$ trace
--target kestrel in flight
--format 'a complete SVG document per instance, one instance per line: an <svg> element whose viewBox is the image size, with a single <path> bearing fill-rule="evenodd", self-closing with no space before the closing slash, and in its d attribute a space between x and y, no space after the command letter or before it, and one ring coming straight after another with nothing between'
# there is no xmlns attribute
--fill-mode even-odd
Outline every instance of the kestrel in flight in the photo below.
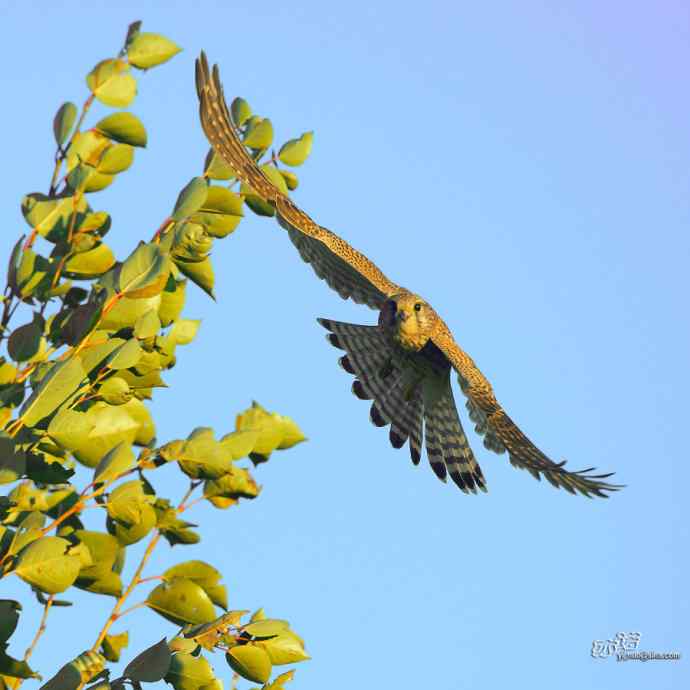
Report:
<svg viewBox="0 0 690 690"><path fill-rule="evenodd" d="M236 133L226 104L217 66L210 72L204 53L196 62L196 82L202 127L215 152L232 168L238 179L275 208L277 218L304 260L344 299L350 298L379 311L378 325L357 325L319 318L319 323L329 331L328 340L347 354L339 359L341 366L356 377L352 389L357 397L373 401L370 416L376 426L390 425L390 443L398 449L408 442L412 463L419 463L424 442L429 462L436 476L445 482L447 474L463 492L486 491L486 482L461 425L451 387L450 372L455 369L472 420L486 447L500 454L507 451L511 464L570 492L602 497L622 487L605 481L612 474L592 474L594 467L578 471L566 471L564 462L554 463L529 440L498 403L490 383L455 341L447 325L424 299L392 282L370 260L328 229L321 227L272 184L250 156Z"/></svg>

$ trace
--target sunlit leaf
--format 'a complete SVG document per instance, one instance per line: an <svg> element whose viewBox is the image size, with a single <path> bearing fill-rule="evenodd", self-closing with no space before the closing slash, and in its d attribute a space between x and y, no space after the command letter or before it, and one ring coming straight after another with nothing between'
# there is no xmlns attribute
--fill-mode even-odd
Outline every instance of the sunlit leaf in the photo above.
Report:
<svg viewBox="0 0 690 690"><path fill-rule="evenodd" d="M170 330L169 335L178 345L185 345L191 343L195 338L201 322L200 320L179 319L175 322Z"/></svg>
<svg viewBox="0 0 690 690"><path fill-rule="evenodd" d="M131 299L148 298L160 294L167 282L170 270L170 259L166 254L162 253L158 245L150 243L139 245L123 264L119 273L119 291L124 293L126 297Z"/></svg>
<svg viewBox="0 0 690 690"><path fill-rule="evenodd" d="M87 85L97 99L106 105L114 107L127 107L137 94L137 86L135 78L128 73L130 66L122 59L107 59L98 63L86 78Z"/></svg>
<svg viewBox="0 0 690 690"><path fill-rule="evenodd" d="M105 454L96 467L93 479L94 483L100 482L103 483L112 479L133 467L135 461L134 454L130 446L122 441Z"/></svg>
<svg viewBox="0 0 690 690"><path fill-rule="evenodd" d="M41 538L29 544L19 553L14 571L27 583L46 593L53 594L64 591L72 585L77 578L81 565L80 558L68 552L71 543L62 538L49 536Z"/></svg>
<svg viewBox="0 0 690 690"><path fill-rule="evenodd" d="M102 652L106 659L113 662L117 662L119 661L122 650L128 646L129 640L129 636L128 632L124 632L117 635L106 635L101 645Z"/></svg>
<svg viewBox="0 0 690 690"><path fill-rule="evenodd" d="M98 277L110 269L115 263L115 257L111 249L105 243L100 243L94 249L74 255L65 264L64 274L69 277L83 280Z"/></svg>
<svg viewBox="0 0 690 690"><path fill-rule="evenodd" d="M97 171L102 174L110 176L123 172L129 168L132 164L134 159L134 151L133 147L127 144L116 144L106 149L98 164ZM87 190L91 192L97 190Z"/></svg>
<svg viewBox="0 0 690 690"><path fill-rule="evenodd" d="M237 127L241 127L252 115L252 111L250 106L247 101L240 97L235 97L232 102L230 109L232 118L234 123Z"/></svg>
<svg viewBox="0 0 690 690"><path fill-rule="evenodd" d="M145 147L147 143L147 135L143 123L133 114L127 111L114 113L102 119L95 125L95 129L113 141L123 144L139 147Z"/></svg>
<svg viewBox="0 0 690 690"><path fill-rule="evenodd" d="M162 616L176 624L183 625L190 623L205 623L214 620L216 616L214 607L209 597L199 585L189 579L177 577L168 582L164 582L152 590L145 603Z"/></svg>
<svg viewBox="0 0 690 690"><path fill-rule="evenodd" d="M141 69L148 69L168 61L182 49L172 41L159 34L142 32L137 34L136 36L127 47L127 54L130 64Z"/></svg>
<svg viewBox="0 0 690 690"><path fill-rule="evenodd" d="M175 690L200 690L209 686L214 682L215 678L212 668L207 660L202 656L193 656L192 654L184 652L177 652L172 658L169 670L165 678L166 682L172 685Z"/></svg>
<svg viewBox="0 0 690 690"><path fill-rule="evenodd" d="M175 263L182 273L205 291L211 298L215 299L214 288L215 277L210 258L207 258L201 261L187 261L180 259L175 259Z"/></svg>
<svg viewBox="0 0 690 690"><path fill-rule="evenodd" d="M253 644L246 644L233 647L226 653L226 659L231 668L238 673L244 678L253 682L264 683L269 680L272 670L272 663L270 658L266 651L260 647Z"/></svg>
<svg viewBox="0 0 690 690"><path fill-rule="evenodd" d="M202 208L207 199L208 189L206 181L203 177L195 177L190 181L180 193L176 202L172 216L172 219L178 221L183 220Z"/></svg>
<svg viewBox="0 0 690 690"><path fill-rule="evenodd" d="M304 644L301 638L292 631L288 629L282 631L276 636L261 640L255 643L265 649L273 664L280 665L295 663L311 659L304 649Z"/></svg>
<svg viewBox="0 0 690 690"><path fill-rule="evenodd" d="M20 417L26 426L32 427L39 421L56 410L71 394L75 392L87 374L83 367L80 359L75 356L54 365L20 410Z"/></svg>
<svg viewBox="0 0 690 690"><path fill-rule="evenodd" d="M303 134L298 138L287 141L281 148L278 155L279 160L287 165L295 167L303 164L309 155L311 151L313 140L313 132L310 131Z"/></svg>
<svg viewBox="0 0 690 690"><path fill-rule="evenodd" d="M243 140L244 145L256 149L265 149L271 146L273 139L273 128L270 119L264 118L252 124L250 124Z"/></svg>

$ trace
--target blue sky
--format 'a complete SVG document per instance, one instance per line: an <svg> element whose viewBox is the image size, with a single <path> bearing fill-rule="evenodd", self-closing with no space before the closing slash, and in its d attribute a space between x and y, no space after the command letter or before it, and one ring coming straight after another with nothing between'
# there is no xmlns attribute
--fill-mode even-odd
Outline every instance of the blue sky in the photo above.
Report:
<svg viewBox="0 0 690 690"><path fill-rule="evenodd" d="M687 662L621 663L590 658L592 640L640 630L643 650L689 652L687 455L689 194L690 149L688 79L690 12L685 3L561 2L405 3L257 3L62 3L3 3L3 178L4 255L25 227L18 208L21 195L46 188L51 172L53 112L63 100L84 101L86 71L119 48L127 24L134 19L180 43L185 52L143 77L132 109L149 127L149 147L96 203L113 214L112 244L121 256L154 231L189 178L199 173L207 146L197 119L192 63L200 48L221 65L227 96L243 95L259 113L272 117L279 141L314 129L314 148L294 197L312 216L371 257L393 280L420 293L431 302L491 381L503 406L541 448L577 468L595 464L629 486L608 501L590 501L536 482L471 438L489 485L489 495L465 496L388 446L387 434L368 423L368 406L354 398L315 317L373 324L376 313L342 301L302 263L284 233L272 221L248 216L234 236L215 244L218 303L193 290L186 314L204 321L197 341L183 352L154 403L160 439L176 438L203 424L225 433L252 399L297 420L311 440L256 470L264 489L259 500L226 512L197 508L204 538L199 547L162 549L147 572L152 575L177 559L204 558L224 572L233 608L265 607L272 616L286 617L305 638L313 660L299 666L294 688L400 687L469 688L680 688L690 680ZM49 670L88 647L111 603L84 593L80 608L56 610L34 661ZM148 611L137 611L115 630L129 629L137 651L174 629ZM20 655L36 629L39 606L28 601L10 650ZM171 473L162 484L176 498L183 484ZM2 596L26 595L16 584L3 583ZM231 672L218 655L215 666L227 682Z"/></svg>

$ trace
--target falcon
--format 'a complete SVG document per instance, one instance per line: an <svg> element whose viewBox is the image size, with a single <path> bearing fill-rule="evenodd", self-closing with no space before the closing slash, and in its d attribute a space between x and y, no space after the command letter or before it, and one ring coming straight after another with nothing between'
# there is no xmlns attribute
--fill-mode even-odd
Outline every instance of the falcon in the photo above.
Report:
<svg viewBox="0 0 690 690"><path fill-rule="evenodd" d="M456 371L470 417L488 449L500 454L506 452L512 465L527 470L539 481L543 475L554 487L591 497L605 497L622 487L605 481L613 474L593 474L595 467L572 472L565 468L565 462L554 462L535 446L505 412L497 400L489 382L466 353L456 343L447 325L426 300L389 280L374 263L333 232L317 224L270 181L246 150L234 128L224 96L217 65L210 71L203 51L196 63L196 81L202 127L214 151L232 168L237 178L275 209L276 217L305 262L341 296L379 311L377 325L350 324L328 319L319 319L331 344L345 352L339 361L344 370L355 376L352 390L357 397L372 401L370 419L378 427L390 426L389 439L396 449L408 444L412 462L419 465L424 445L429 463L437 477L446 482L448 475L464 493L486 492L486 481L462 428L451 387L451 369Z"/></svg>

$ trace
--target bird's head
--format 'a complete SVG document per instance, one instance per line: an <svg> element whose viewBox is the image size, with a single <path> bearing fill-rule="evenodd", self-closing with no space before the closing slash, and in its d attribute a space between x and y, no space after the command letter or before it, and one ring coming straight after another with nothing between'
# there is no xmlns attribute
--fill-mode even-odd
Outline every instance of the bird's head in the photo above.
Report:
<svg viewBox="0 0 690 690"><path fill-rule="evenodd" d="M438 316L431 306L419 296L408 292L403 292L388 299L382 307L379 317L379 325L391 331L396 339L404 349L417 351L422 349L433 334L438 322Z"/></svg>

